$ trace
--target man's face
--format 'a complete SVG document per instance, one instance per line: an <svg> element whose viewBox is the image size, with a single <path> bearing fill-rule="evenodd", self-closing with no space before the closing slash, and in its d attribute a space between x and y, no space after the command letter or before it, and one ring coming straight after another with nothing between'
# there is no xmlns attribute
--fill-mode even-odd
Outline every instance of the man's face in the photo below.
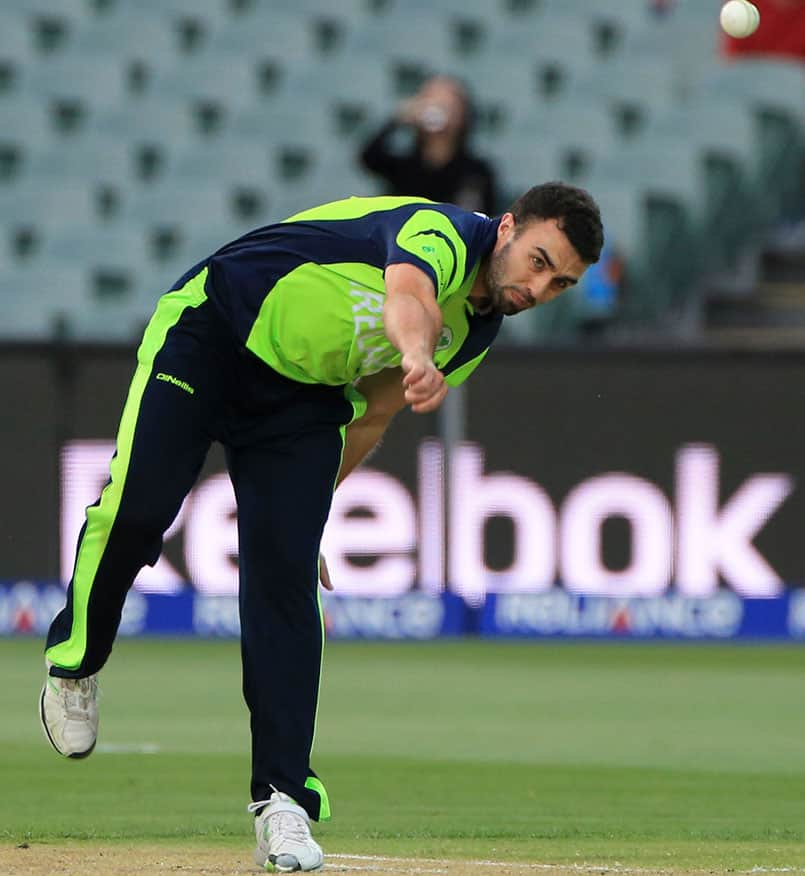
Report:
<svg viewBox="0 0 805 876"><path fill-rule="evenodd" d="M588 267L582 260L554 219L543 220L535 219L516 227L512 215L507 212L501 219L497 241L487 266L485 282L491 310L496 313L512 315L550 301L578 282Z"/></svg>

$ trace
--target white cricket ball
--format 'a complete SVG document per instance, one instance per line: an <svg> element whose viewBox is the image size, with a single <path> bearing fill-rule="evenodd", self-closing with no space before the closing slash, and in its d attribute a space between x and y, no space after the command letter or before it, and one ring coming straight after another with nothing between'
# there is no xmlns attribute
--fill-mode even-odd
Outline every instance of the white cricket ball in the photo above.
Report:
<svg viewBox="0 0 805 876"><path fill-rule="evenodd" d="M760 22L760 15L758 9L748 0L730 0L721 8L720 19L721 27L731 37L742 39L751 36L757 29Z"/></svg>

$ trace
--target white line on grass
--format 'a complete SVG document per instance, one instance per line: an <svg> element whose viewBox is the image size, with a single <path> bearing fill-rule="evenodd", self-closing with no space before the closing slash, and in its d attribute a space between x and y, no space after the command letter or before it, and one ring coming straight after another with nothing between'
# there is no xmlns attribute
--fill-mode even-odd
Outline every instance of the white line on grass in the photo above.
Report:
<svg viewBox="0 0 805 876"><path fill-rule="evenodd" d="M374 870L393 872L403 871L421 873L441 873L446 872L445 868L452 864L458 864L528 870L569 870L584 873L648 874L670 874L675 871L658 868L636 868L624 867L618 864L579 864L575 863L557 864L513 862L486 860L444 860L428 858L411 858L365 855L329 854L327 860L372 862L402 865L401 867L367 867L351 865L346 867L329 869ZM736 872L747 874L780 873L805 873L805 868L787 867L768 867L756 866L749 870ZM424 865L436 865L436 869L421 867Z"/></svg>
<svg viewBox="0 0 805 876"><path fill-rule="evenodd" d="M428 858L408 858L366 855L327 854L328 860L359 861L398 864L404 865L408 868L417 872L432 872L415 866L421 864L432 864L442 868L453 864L457 864L530 870L570 870L587 873L592 872L603 873L607 872L625 874L654 874L668 872L660 869L626 868L618 865L568 864L554 864L532 863L483 860L444 860Z"/></svg>
<svg viewBox="0 0 805 876"><path fill-rule="evenodd" d="M407 866L377 866L379 865L366 866L354 865L334 866L328 863L327 868L328 872L350 872L357 871L380 872L398 873L437 874L443 874L448 873L448 870L441 868L427 868Z"/></svg>
<svg viewBox="0 0 805 876"><path fill-rule="evenodd" d="M142 754L151 755L160 753L161 749L159 745L154 743L99 743L96 747L95 752L103 754Z"/></svg>

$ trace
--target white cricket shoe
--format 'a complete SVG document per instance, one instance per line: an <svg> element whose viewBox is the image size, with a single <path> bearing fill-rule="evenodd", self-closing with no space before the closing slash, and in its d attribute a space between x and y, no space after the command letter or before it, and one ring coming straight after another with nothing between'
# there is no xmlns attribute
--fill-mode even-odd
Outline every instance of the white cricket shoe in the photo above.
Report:
<svg viewBox="0 0 805 876"><path fill-rule="evenodd" d="M254 859L258 865L268 871L290 872L319 870L323 865L324 859L322 850L312 837L310 830L310 820L306 811L287 795L275 790L268 801L259 801L248 805L248 811L253 812L263 807L262 811L255 819L257 846Z"/></svg>
<svg viewBox="0 0 805 876"><path fill-rule="evenodd" d="M84 758L91 754L96 744L99 720L97 700L98 692L97 675L92 675L78 680L48 675L40 696L40 719L45 735L55 750L64 756L74 758Z"/></svg>

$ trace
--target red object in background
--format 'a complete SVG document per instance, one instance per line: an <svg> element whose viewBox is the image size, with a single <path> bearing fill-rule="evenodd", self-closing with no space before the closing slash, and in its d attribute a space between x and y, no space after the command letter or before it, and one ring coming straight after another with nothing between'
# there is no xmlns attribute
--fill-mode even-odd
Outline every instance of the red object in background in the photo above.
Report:
<svg viewBox="0 0 805 876"><path fill-rule="evenodd" d="M744 39L737 39L724 35L722 42L723 53L728 56L762 55L782 56L805 62L805 0L752 0L760 13L760 26L754 34Z"/></svg>

